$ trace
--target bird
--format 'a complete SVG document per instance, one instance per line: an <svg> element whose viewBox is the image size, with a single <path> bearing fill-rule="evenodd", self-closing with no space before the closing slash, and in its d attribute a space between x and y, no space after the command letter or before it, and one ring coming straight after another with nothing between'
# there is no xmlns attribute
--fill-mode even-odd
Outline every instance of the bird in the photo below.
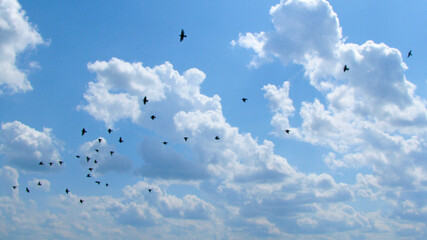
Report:
<svg viewBox="0 0 427 240"><path fill-rule="evenodd" d="M97 149L94 150L97 152L99 152L99 150Z"/></svg>
<svg viewBox="0 0 427 240"><path fill-rule="evenodd" d="M148 103L149 101L146 96L145 96L143 100L143 104L146 105L147 101Z"/></svg>
<svg viewBox="0 0 427 240"><path fill-rule="evenodd" d="M288 134L291 132L289 131L291 130L287 129L284 131Z"/></svg>
<svg viewBox="0 0 427 240"><path fill-rule="evenodd" d="M150 189L152 188L148 189L149 193L151 193L152 189Z"/></svg>
<svg viewBox="0 0 427 240"><path fill-rule="evenodd" d="M84 201L85 200L80 199L80 200L81 205Z"/></svg>
<svg viewBox="0 0 427 240"><path fill-rule="evenodd" d="M45 164L41 161L40 163L39 161L39 165L43 165Z"/></svg>
<svg viewBox="0 0 427 240"><path fill-rule="evenodd" d="M187 141L188 139L188 137L184 137L184 140Z"/></svg>
<svg viewBox="0 0 427 240"><path fill-rule="evenodd" d="M110 186L108 185L110 184L106 183L106 187Z"/></svg>
<svg viewBox="0 0 427 240"><path fill-rule="evenodd" d="M215 140L219 140L220 138L221 137L217 136L216 135Z"/></svg>
<svg viewBox="0 0 427 240"><path fill-rule="evenodd" d="M107 130L110 135L113 130L111 129L109 129Z"/></svg>
<svg viewBox="0 0 427 240"><path fill-rule="evenodd" d="M86 131L84 127L82 130L82 136L86 133L88 132Z"/></svg>
<svg viewBox="0 0 427 240"><path fill-rule="evenodd" d="M97 164L99 162L96 160L94 160L94 163Z"/></svg>
<svg viewBox="0 0 427 240"><path fill-rule="evenodd" d="M39 181L37 185L40 186L42 185L40 181Z"/></svg>
<svg viewBox="0 0 427 240"><path fill-rule="evenodd" d="M167 145L168 142L164 141L166 142L163 142L164 145Z"/></svg>
<svg viewBox="0 0 427 240"><path fill-rule="evenodd" d="M86 158L88 163L90 159L91 158L87 156Z"/></svg>
<svg viewBox="0 0 427 240"><path fill-rule="evenodd" d="M88 170L92 172L93 168L89 168Z"/></svg>
<svg viewBox="0 0 427 240"><path fill-rule="evenodd" d="M27 186L26 188L26 192L29 193L30 191Z"/></svg>
<svg viewBox="0 0 427 240"><path fill-rule="evenodd" d="M154 115L152 115L151 118L153 120L157 117Z"/></svg>
<svg viewBox="0 0 427 240"><path fill-rule="evenodd" d="M88 177L88 178L92 176L89 174L88 173L86 177Z"/></svg>
<svg viewBox="0 0 427 240"><path fill-rule="evenodd" d="M53 162L49 162L49 165L52 166L53 164Z"/></svg>
<svg viewBox="0 0 427 240"><path fill-rule="evenodd" d="M180 36L180 42L182 42L183 41L185 37L186 37L188 36L184 34L184 30L182 28Z"/></svg>
<svg viewBox="0 0 427 240"><path fill-rule="evenodd" d="M98 142L101 143L102 142L102 138L98 138Z"/></svg>
<svg viewBox="0 0 427 240"><path fill-rule="evenodd" d="M410 58L408 57L412 56L412 52L411 49L408 53L407 57Z"/></svg>
<svg viewBox="0 0 427 240"><path fill-rule="evenodd" d="M112 156L114 152L115 151L110 151L110 155Z"/></svg>
<svg viewBox="0 0 427 240"><path fill-rule="evenodd" d="M99 181L95 181L95 184L96 182L99 186L101 182Z"/></svg>
<svg viewBox="0 0 427 240"><path fill-rule="evenodd" d="M57 162L61 165L65 162L62 161Z"/></svg>
<svg viewBox="0 0 427 240"><path fill-rule="evenodd" d="M65 191L66 193L67 194L70 192L67 187Z"/></svg>
<svg viewBox="0 0 427 240"><path fill-rule="evenodd" d="M76 155L76 158L80 158L80 156L78 155Z"/></svg>
<svg viewBox="0 0 427 240"><path fill-rule="evenodd" d="M249 99L246 98L242 98L242 101L245 102Z"/></svg>
<svg viewBox="0 0 427 240"><path fill-rule="evenodd" d="M344 65L343 71L345 72L349 70L351 70L346 66L348 65Z"/></svg>
<svg viewBox="0 0 427 240"><path fill-rule="evenodd" d="M120 142L118 143L120 143L124 142L121 136L118 141Z"/></svg>
<svg viewBox="0 0 427 240"><path fill-rule="evenodd" d="M14 186L11 187L14 189L16 189L18 187L14 185Z"/></svg>

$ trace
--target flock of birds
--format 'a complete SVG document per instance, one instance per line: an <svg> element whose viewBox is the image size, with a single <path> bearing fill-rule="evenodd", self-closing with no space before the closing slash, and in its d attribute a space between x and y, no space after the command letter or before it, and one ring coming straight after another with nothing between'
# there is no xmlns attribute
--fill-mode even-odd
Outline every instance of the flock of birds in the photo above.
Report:
<svg viewBox="0 0 427 240"><path fill-rule="evenodd" d="M181 43L187 36L182 28L180 36L179 34L180 40ZM349 71L351 69L346 65L344 65L343 70L343 72ZM146 96L142 100L144 105L146 105L149 101ZM87 132L87 131L84 127L81 131L81 135L84 136ZM408 58L413 55L412 54L412 50L410 50L407 55L407 59ZM123 143L124 141L122 137L119 137L118 143ZM91 157L87 156L85 157L88 164L91 159ZM156 115L151 115L150 119L154 120L156 119ZM66 188L64 193L69 194L70 190ZM107 131L110 135L113 131L112 129L108 129ZM215 136L214 140L220 140L220 136ZM93 167L89 167L88 169L91 173L94 169ZM30 194L30 189L26 186L26 192ZM248 99L246 98L242 98L242 100L245 104ZM185 136L184 138L183 136L184 141L188 141L189 137ZM45 165L43 161L40 161L39 164L41 166ZM42 182L38 181L37 186L42 186ZM102 143L102 138L98 138L98 143ZM99 185L102 183L98 180L94 182ZM79 203L83 204L84 200L80 198ZM151 193L153 189L152 188L148 188L148 192ZM110 151L110 156L113 156L114 152L115 151ZM89 172L86 176L88 178L92 177ZM95 159L93 160L94 164L96 164L99 162ZM285 131L288 135L290 131L291 130L287 129ZM47 163L51 166L53 166L54 162ZM61 161L57 161L61 165L65 162ZM11 187L16 190L17 186L15 185ZM110 185L107 183L104 184L107 188ZM163 143L164 145L169 144L167 143L169 142L165 141ZM80 158L80 155L76 155L76 158ZM99 149L95 149L96 152L99 152Z"/></svg>

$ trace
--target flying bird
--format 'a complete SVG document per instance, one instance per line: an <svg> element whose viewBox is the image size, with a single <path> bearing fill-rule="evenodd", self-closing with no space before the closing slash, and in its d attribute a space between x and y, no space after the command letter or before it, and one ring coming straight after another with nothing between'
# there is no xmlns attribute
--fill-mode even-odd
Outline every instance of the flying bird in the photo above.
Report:
<svg viewBox="0 0 427 240"><path fill-rule="evenodd" d="M157 117L154 115L152 115L151 118L153 120Z"/></svg>
<svg viewBox="0 0 427 240"><path fill-rule="evenodd" d="M242 98L242 101L245 102L249 99L246 98Z"/></svg>
<svg viewBox="0 0 427 240"><path fill-rule="evenodd" d="M86 133L88 132L86 131L84 127L82 130L82 136Z"/></svg>
<svg viewBox="0 0 427 240"><path fill-rule="evenodd" d="M96 164L99 162L95 159L94 162Z"/></svg>
<svg viewBox="0 0 427 240"><path fill-rule="evenodd" d="M164 145L167 145L168 142L163 142Z"/></svg>
<svg viewBox="0 0 427 240"><path fill-rule="evenodd" d="M89 168L88 170L92 172L93 168Z"/></svg>
<svg viewBox="0 0 427 240"><path fill-rule="evenodd" d="M14 185L14 186L11 187L14 189L16 189L18 187Z"/></svg>
<svg viewBox="0 0 427 240"><path fill-rule="evenodd" d="M66 193L67 194L70 192L67 187L65 191Z"/></svg>
<svg viewBox="0 0 427 240"><path fill-rule="evenodd" d="M143 104L146 105L147 101L148 103L149 101L146 96L145 96L143 100Z"/></svg>
<svg viewBox="0 0 427 240"><path fill-rule="evenodd" d="M84 201L85 200L80 199L80 200L81 205Z"/></svg>
<svg viewBox="0 0 427 240"><path fill-rule="evenodd" d="M182 42L183 41L185 37L186 37L188 36L184 34L184 30L182 28L180 36L180 42Z"/></svg>
<svg viewBox="0 0 427 240"><path fill-rule="evenodd" d="M217 136L216 135L215 140L219 140L220 138L221 137Z"/></svg>
<svg viewBox="0 0 427 240"><path fill-rule="evenodd" d="M348 71L349 70L350 70L347 66L346 64L343 69L344 72Z"/></svg>
<svg viewBox="0 0 427 240"><path fill-rule="evenodd" d="M108 129L108 132L110 135L113 130L112 129Z"/></svg>
<svg viewBox="0 0 427 240"><path fill-rule="evenodd" d="M289 131L291 130L287 129L284 131L288 134L291 132Z"/></svg>
<svg viewBox="0 0 427 240"><path fill-rule="evenodd" d="M53 162L49 162L49 165L52 166L53 164Z"/></svg>
<svg viewBox="0 0 427 240"><path fill-rule="evenodd" d="M187 141L188 139L188 137L184 137L184 140Z"/></svg>
<svg viewBox="0 0 427 240"><path fill-rule="evenodd" d="M43 165L45 164L41 161L40 163L39 161L39 165Z"/></svg>
<svg viewBox="0 0 427 240"><path fill-rule="evenodd" d="M149 193L151 193L152 189L148 189Z"/></svg>
<svg viewBox="0 0 427 240"><path fill-rule="evenodd" d="M112 156L114 152L115 151L110 151L110 155Z"/></svg>
<svg viewBox="0 0 427 240"><path fill-rule="evenodd" d="M42 185L40 181L39 181L37 185L40 186Z"/></svg>
<svg viewBox="0 0 427 240"><path fill-rule="evenodd" d="M96 182L99 186L101 182L99 181L95 181L95 184Z"/></svg>
<svg viewBox="0 0 427 240"><path fill-rule="evenodd" d="M78 155L76 155L76 158L80 158L80 156Z"/></svg>
<svg viewBox="0 0 427 240"><path fill-rule="evenodd" d="M61 165L65 162L62 161L57 162Z"/></svg>
<svg viewBox="0 0 427 240"><path fill-rule="evenodd" d="M97 149L94 150L97 152L99 152L99 150Z"/></svg>
<svg viewBox="0 0 427 240"><path fill-rule="evenodd" d="M86 158L88 163L90 159L91 158L87 156Z"/></svg>
<svg viewBox="0 0 427 240"><path fill-rule="evenodd" d="M89 174L88 173L86 177L88 177L88 178L92 176Z"/></svg>
<svg viewBox="0 0 427 240"><path fill-rule="evenodd" d="M407 57L410 58L408 57L412 56L412 52L411 49L408 53Z"/></svg>
<svg viewBox="0 0 427 240"><path fill-rule="evenodd" d="M102 142L102 138L98 138L98 142L101 143Z"/></svg>
<svg viewBox="0 0 427 240"><path fill-rule="evenodd" d="M27 186L26 188L26 192L29 193L30 191Z"/></svg>
<svg viewBox="0 0 427 240"><path fill-rule="evenodd" d="M118 141L120 142L118 143L120 143L124 142L121 136Z"/></svg>
<svg viewBox="0 0 427 240"><path fill-rule="evenodd" d="M110 184L106 183L106 187L110 186L108 185Z"/></svg>

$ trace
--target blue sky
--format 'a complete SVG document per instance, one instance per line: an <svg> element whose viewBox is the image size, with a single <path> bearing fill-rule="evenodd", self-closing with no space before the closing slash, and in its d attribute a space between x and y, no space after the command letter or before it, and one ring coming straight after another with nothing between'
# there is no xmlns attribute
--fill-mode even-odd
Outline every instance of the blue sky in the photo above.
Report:
<svg viewBox="0 0 427 240"><path fill-rule="evenodd" d="M266 1L124 1L77 1L69 2L0 0L0 226L0 239L328 239L425 239L427 219L427 183L425 158L427 151L427 82L425 61L426 49L427 4L422 1L340 1L310 0ZM179 42L181 28L189 37ZM145 95L150 101L145 105L141 102ZM351 69L347 72L341 71L345 64ZM81 137L82 127L89 131ZM409 49L414 54L407 59ZM115 130L108 135L107 128Z"/></svg>

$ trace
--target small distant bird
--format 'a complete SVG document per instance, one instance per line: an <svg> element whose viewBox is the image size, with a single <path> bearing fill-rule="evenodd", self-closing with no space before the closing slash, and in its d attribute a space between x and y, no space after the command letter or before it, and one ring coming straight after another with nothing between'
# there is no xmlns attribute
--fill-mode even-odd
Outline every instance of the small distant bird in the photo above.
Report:
<svg viewBox="0 0 427 240"><path fill-rule="evenodd" d="M188 139L188 137L184 137L184 140L187 141Z"/></svg>
<svg viewBox="0 0 427 240"><path fill-rule="evenodd" d="M80 156L78 155L76 155L76 158L80 158Z"/></svg>
<svg viewBox="0 0 427 240"><path fill-rule="evenodd" d="M88 170L92 172L93 170L93 168L89 168Z"/></svg>
<svg viewBox="0 0 427 240"><path fill-rule="evenodd" d="M88 173L86 177L88 177L88 178L92 176L89 174Z"/></svg>
<svg viewBox="0 0 427 240"><path fill-rule="evenodd" d="M182 42L183 41L185 37L186 37L188 36L184 34L184 30L182 28L180 36L180 42Z"/></svg>
<svg viewBox="0 0 427 240"><path fill-rule="evenodd" d="M53 164L53 162L49 162L49 165L52 166Z"/></svg>
<svg viewBox="0 0 427 240"><path fill-rule="evenodd" d="M168 142L163 142L164 145L167 145Z"/></svg>
<svg viewBox="0 0 427 240"><path fill-rule="evenodd" d="M97 152L99 152L99 150L97 149L94 150Z"/></svg>
<svg viewBox="0 0 427 240"><path fill-rule="evenodd" d="M70 192L67 187L65 191L66 193L67 194Z"/></svg>
<svg viewBox="0 0 427 240"><path fill-rule="evenodd" d="M99 186L101 182L99 181L95 181L95 184L96 182Z"/></svg>
<svg viewBox="0 0 427 240"><path fill-rule="evenodd" d="M81 205L84 201L85 200L80 199L80 200Z"/></svg>
<svg viewBox="0 0 427 240"><path fill-rule="evenodd" d="M245 102L249 99L246 98L242 98L242 101Z"/></svg>
<svg viewBox="0 0 427 240"><path fill-rule="evenodd" d="M57 162L61 165L65 162L62 161Z"/></svg>
<svg viewBox="0 0 427 240"><path fill-rule="evenodd" d="M39 165L43 165L45 164L41 161L40 163L39 161Z"/></svg>
<svg viewBox="0 0 427 240"><path fill-rule="evenodd" d="M120 143L124 142L121 136L118 141L120 142L118 143Z"/></svg>
<svg viewBox="0 0 427 240"><path fill-rule="evenodd" d="M289 131L291 130L287 129L284 131L288 134L291 132Z"/></svg>
<svg viewBox="0 0 427 240"><path fill-rule="evenodd" d="M106 183L106 187L110 186L108 185L110 184Z"/></svg>
<svg viewBox="0 0 427 240"><path fill-rule="evenodd" d="M98 142L101 143L102 142L102 138L98 138Z"/></svg>
<svg viewBox="0 0 427 240"><path fill-rule="evenodd" d="M84 127L82 130L82 136L86 133L88 132L86 131Z"/></svg>
<svg viewBox="0 0 427 240"><path fill-rule="evenodd" d="M97 164L99 162L96 160L94 160L94 163Z"/></svg>
<svg viewBox="0 0 427 240"><path fill-rule="evenodd" d="M108 132L110 135L113 130L112 129L108 129Z"/></svg>
<svg viewBox="0 0 427 240"><path fill-rule="evenodd" d="M347 66L346 64L343 69L344 72L348 71L349 70L350 70Z"/></svg>
<svg viewBox="0 0 427 240"><path fill-rule="evenodd" d="M16 189L18 187L14 185L14 186L11 187L14 189Z"/></svg>
<svg viewBox="0 0 427 240"><path fill-rule="evenodd" d="M151 193L152 189L150 189L152 188L148 189L149 193Z"/></svg>
<svg viewBox="0 0 427 240"><path fill-rule="evenodd" d="M215 140L219 140L220 138L221 137L217 136L216 135Z"/></svg>
<svg viewBox="0 0 427 240"><path fill-rule="evenodd" d="M30 191L27 186L26 188L26 192L29 193Z"/></svg>
<svg viewBox="0 0 427 240"><path fill-rule="evenodd" d="M148 103L149 101L146 96L145 96L143 100L143 104L146 105L147 101Z"/></svg>
<svg viewBox="0 0 427 240"><path fill-rule="evenodd" d="M154 115L152 115L151 118L153 120L157 117Z"/></svg>
<svg viewBox="0 0 427 240"><path fill-rule="evenodd" d="M40 181L39 181L37 185L40 186L42 185Z"/></svg>
<svg viewBox="0 0 427 240"><path fill-rule="evenodd" d="M407 57L410 58L408 57L412 56L412 52L411 49L408 53Z"/></svg>
<svg viewBox="0 0 427 240"><path fill-rule="evenodd" d="M86 158L88 163L90 159L91 158L87 156Z"/></svg>
<svg viewBox="0 0 427 240"><path fill-rule="evenodd" d="M110 155L112 156L114 152L115 151L110 151Z"/></svg>

